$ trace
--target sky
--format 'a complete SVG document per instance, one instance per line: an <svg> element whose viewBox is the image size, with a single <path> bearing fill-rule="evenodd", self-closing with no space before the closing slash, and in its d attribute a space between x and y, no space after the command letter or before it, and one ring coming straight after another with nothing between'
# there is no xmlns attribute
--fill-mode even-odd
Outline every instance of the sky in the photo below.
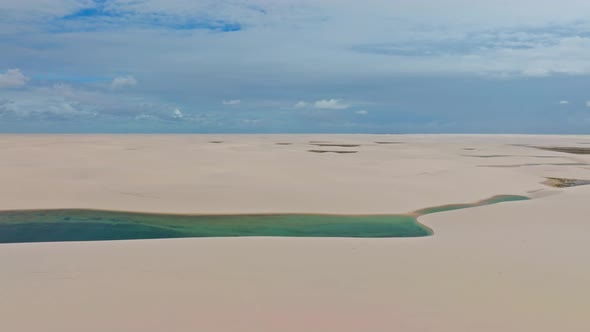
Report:
<svg viewBox="0 0 590 332"><path fill-rule="evenodd" d="M211 133L493 133L590 134L590 1L586 0L353 0L0 0L0 132Z"/></svg>

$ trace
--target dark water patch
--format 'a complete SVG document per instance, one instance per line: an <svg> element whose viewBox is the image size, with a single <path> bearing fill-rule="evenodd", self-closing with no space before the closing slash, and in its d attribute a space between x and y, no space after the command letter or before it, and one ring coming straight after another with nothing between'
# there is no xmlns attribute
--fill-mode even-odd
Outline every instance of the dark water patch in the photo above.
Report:
<svg viewBox="0 0 590 332"><path fill-rule="evenodd" d="M538 158L555 159L559 159L564 157L560 156L546 156L542 155L528 156L527 156L526 155L521 157L530 157Z"/></svg>
<svg viewBox="0 0 590 332"><path fill-rule="evenodd" d="M467 157L484 158L494 158L509 157L513 157L509 155L463 155L461 156Z"/></svg>
<svg viewBox="0 0 590 332"><path fill-rule="evenodd" d="M521 164L499 165L479 165L476 167L484 167L503 168L517 168L521 167L540 166L586 166L589 164L585 163L523 163L525 164Z"/></svg>
<svg viewBox="0 0 590 332"><path fill-rule="evenodd" d="M278 143L274 143L277 145L281 145L285 146L287 145L291 145L294 143L280 142Z"/></svg>
<svg viewBox="0 0 590 332"><path fill-rule="evenodd" d="M461 155L465 157L484 158L497 158L514 157L535 158L557 159L564 158L561 156L553 156L533 155L503 155L497 154L499 155Z"/></svg>
<svg viewBox="0 0 590 332"><path fill-rule="evenodd" d="M209 143L216 144L220 144L225 142L223 141L209 141Z"/></svg>
<svg viewBox="0 0 590 332"><path fill-rule="evenodd" d="M118 240L197 237L233 237L256 236L305 237L348 237L369 238L420 237L432 235L430 229L418 223L417 218L422 215L471 207L528 199L522 196L497 196L490 199L471 204L457 204L423 209L407 215L324 215L302 214L220 215L175 215L86 210L42 210L8 211L0 212L0 243L73 241Z"/></svg>
<svg viewBox="0 0 590 332"><path fill-rule="evenodd" d="M553 187L558 188L566 188L586 185L590 185L590 180L577 179L557 178L550 177L545 181L544 180L543 184Z"/></svg>
<svg viewBox="0 0 590 332"><path fill-rule="evenodd" d="M535 147L535 148L549 151L566 153L573 154L586 155L590 154L590 148L576 147Z"/></svg>
<svg viewBox="0 0 590 332"><path fill-rule="evenodd" d="M353 151L347 150L349 151L343 150L344 151L336 150L323 150L311 149L313 150L308 150L308 152L317 153L327 153L346 154L351 154L358 153L358 151Z"/></svg>
<svg viewBox="0 0 590 332"><path fill-rule="evenodd" d="M313 143L309 145L312 145L322 147L346 147L344 148L358 147L361 145L357 144L344 144L326 143Z"/></svg>
<svg viewBox="0 0 590 332"><path fill-rule="evenodd" d="M43 221L37 222L15 223L0 223L0 243L44 242L71 241L85 241L118 240L170 238L178 238L183 237L183 233L177 231L145 225L130 223L118 222L108 223L87 221L89 222L76 222L66 218L67 222L49 222L45 218Z"/></svg>

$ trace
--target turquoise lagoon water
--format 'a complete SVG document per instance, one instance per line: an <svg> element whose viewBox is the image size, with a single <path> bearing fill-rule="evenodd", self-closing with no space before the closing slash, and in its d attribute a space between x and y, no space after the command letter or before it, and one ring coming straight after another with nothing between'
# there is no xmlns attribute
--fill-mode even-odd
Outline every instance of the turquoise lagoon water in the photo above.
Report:
<svg viewBox="0 0 590 332"><path fill-rule="evenodd" d="M432 231L417 222L417 217L427 214L498 203L503 202L529 199L522 196L497 196L491 199L472 204L459 204L423 209L407 215L332 215L298 214L225 215L188 215L154 214L71 209L65 210L38 210L6 211L0 212L0 243L110 240L203 237L279 236L288 237L350 237L373 238L406 237L419 237L431 235Z"/></svg>

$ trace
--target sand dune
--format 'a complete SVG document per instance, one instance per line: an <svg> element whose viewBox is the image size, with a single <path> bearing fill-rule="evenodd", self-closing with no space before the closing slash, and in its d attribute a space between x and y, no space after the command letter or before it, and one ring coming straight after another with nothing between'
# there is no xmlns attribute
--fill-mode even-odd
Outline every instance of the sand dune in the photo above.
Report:
<svg viewBox="0 0 590 332"><path fill-rule="evenodd" d="M4 135L0 137L0 210L44 208L92 208L157 212L192 213L310 212L325 213L401 213L438 205L471 202L502 194L526 195L535 199L423 216L419 220L436 232L433 237L402 239L225 238L0 245L0 308L3 330L10 331L332 331L590 331L589 250L590 186L555 188L543 184L547 177L590 180L590 156L536 149L528 146L580 147L590 142L589 136L387 135L326 135L78 136ZM360 145L356 154L308 153L310 140L340 145ZM521 167L479 167L489 165L525 165ZM549 163L539 162L539 155L551 157ZM502 158L470 157L501 154ZM400 144L378 144L374 142L404 142Z"/></svg>

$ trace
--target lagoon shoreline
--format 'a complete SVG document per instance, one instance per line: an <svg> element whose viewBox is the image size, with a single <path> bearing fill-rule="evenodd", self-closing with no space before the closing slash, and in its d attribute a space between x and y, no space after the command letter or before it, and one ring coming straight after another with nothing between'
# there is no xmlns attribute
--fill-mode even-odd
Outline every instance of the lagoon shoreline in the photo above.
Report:
<svg viewBox="0 0 590 332"><path fill-rule="evenodd" d="M483 206L514 201L529 200L524 196L500 195L474 203L456 204L426 208L407 214L381 215L289 214L204 215L153 214L113 211L64 209L60 210L22 210L0 211L0 243L13 243L128 240L170 238L237 237L254 237L265 236L280 237L379 238L421 237L434 235L434 230L418 222L418 218L429 214Z"/></svg>

